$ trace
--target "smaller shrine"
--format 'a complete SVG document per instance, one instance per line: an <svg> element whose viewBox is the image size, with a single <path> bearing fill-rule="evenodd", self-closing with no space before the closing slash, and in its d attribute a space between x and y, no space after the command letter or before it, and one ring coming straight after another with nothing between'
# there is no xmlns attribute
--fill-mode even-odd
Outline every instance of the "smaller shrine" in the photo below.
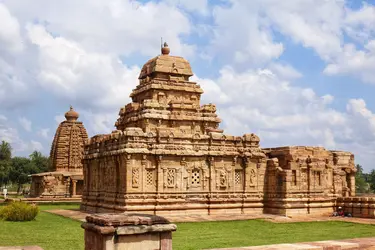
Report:
<svg viewBox="0 0 375 250"><path fill-rule="evenodd" d="M71 106L69 111L65 113L66 120L60 123L56 131L52 145L50 154L51 166L50 172L46 172L32 175L32 182L30 190L30 197L80 197L83 191L83 166L81 161L83 156L84 144L88 137L86 130L82 122L78 121L79 115Z"/></svg>

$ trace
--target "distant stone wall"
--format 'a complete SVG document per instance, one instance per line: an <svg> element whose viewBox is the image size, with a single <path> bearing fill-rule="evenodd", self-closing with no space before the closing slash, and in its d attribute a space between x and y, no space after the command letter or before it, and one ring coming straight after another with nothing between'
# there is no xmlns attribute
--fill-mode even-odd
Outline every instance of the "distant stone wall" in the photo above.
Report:
<svg viewBox="0 0 375 250"><path fill-rule="evenodd" d="M338 197L336 204L336 208L341 207L343 208L344 212L348 212L352 214L353 217L368 218L375 218L375 197L340 197L339 199Z"/></svg>

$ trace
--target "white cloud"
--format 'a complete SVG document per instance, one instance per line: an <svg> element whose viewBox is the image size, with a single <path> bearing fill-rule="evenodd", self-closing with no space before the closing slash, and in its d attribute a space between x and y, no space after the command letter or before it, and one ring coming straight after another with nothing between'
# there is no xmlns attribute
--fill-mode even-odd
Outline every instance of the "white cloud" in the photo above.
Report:
<svg viewBox="0 0 375 250"><path fill-rule="evenodd" d="M0 29L0 46L0 51L3 50L9 50L13 52L18 52L22 50L23 48L22 39L20 33L20 26L17 19L12 15L8 9L4 4L0 2L0 18L1 22Z"/></svg>
<svg viewBox="0 0 375 250"><path fill-rule="evenodd" d="M292 0L288 1L270 0L232 0L227 4L214 7L212 12L206 1L175 1L146 3L129 0L94 1L90 0L52 2L48 0L25 1L21 0L3 0L0 4L0 16L6 25L0 25L0 101L4 109L28 99L39 88L54 98L74 104L90 136L100 133L108 133L113 130L119 108L130 101L129 94L136 84L141 65L132 66L127 59L140 55L151 57L159 54L160 36L168 42L173 54L191 58L195 56L196 46L183 40L193 33L197 33L209 49L200 48L200 56L228 66L222 67L216 79L193 77L204 88L203 102L212 102L218 105L218 110L227 133L236 134L254 132L260 135L262 146L301 145L322 145L327 147L354 151L360 159L368 162L372 159L369 155L375 147L374 114L366 105L364 100L357 99L349 100L346 111L339 111L330 106L335 99L332 93L319 95L312 88L295 85L291 81L304 76L280 56L295 44L313 50L327 66L324 72L328 75L348 74L356 76L366 82L374 82L375 48L373 6L365 5L357 10L352 10L342 1L312 0ZM22 141L18 132L9 121L0 117L0 138L10 139L19 153L36 149L43 150L49 147L33 139ZM46 139L55 131L55 127L40 129L36 134ZM344 38L347 34L360 45L351 45ZM54 117L57 124L65 120L63 114ZM193 20L190 14L200 14L199 20ZM208 14L212 14L214 24L210 25ZM26 121L25 129L31 130Z"/></svg>
<svg viewBox="0 0 375 250"><path fill-rule="evenodd" d="M21 36L19 23L17 19L4 4L0 2L0 18L1 22L0 29L0 98L1 106L5 108L11 108L19 104L25 103L32 96L31 93L27 93L28 89L23 79L25 79L27 74L23 69L24 63L29 60L25 58L23 41ZM24 59L20 61L19 57Z"/></svg>
<svg viewBox="0 0 375 250"><path fill-rule="evenodd" d="M24 129L29 132L31 131L32 122L28 119L24 117L20 117L19 120L20 125L24 128L22 129Z"/></svg>
<svg viewBox="0 0 375 250"><path fill-rule="evenodd" d="M347 44L344 48L344 53L338 55L336 60L325 67L324 73L328 75L353 75L359 77L363 82L375 84L375 39L370 41L364 46L364 50L357 50L354 44Z"/></svg>
<svg viewBox="0 0 375 250"><path fill-rule="evenodd" d="M288 1L270 0L232 0L230 6L216 6L214 13L213 40L208 50L220 57L227 56L233 63L251 66L263 66L281 56L285 49L284 43L291 40L295 43L314 50L327 66L324 71L327 75L352 75L367 83L375 83L375 7L365 2L360 9L351 9L346 1L308 0L292 0ZM351 44L345 36L356 39L357 45ZM275 72L280 73L276 67L268 66ZM284 41L277 41L282 33Z"/></svg>
<svg viewBox="0 0 375 250"><path fill-rule="evenodd" d="M260 136L262 147L268 147L294 145L301 145L322 146L332 149L351 151L356 155L357 162L362 162L368 171L372 166L372 159L368 154L375 145L375 114L368 109L364 100L360 99L352 99L348 101L346 112L340 112L329 106L335 98L329 94L318 96L312 89L293 86L281 76L268 69L258 70L249 70L242 73L236 72L232 67L226 67L221 70L220 75L216 80L195 78L206 92L202 97L202 103L212 102L217 104L218 112L223 121L222 128L226 129L225 133L237 135L254 132Z"/></svg>
<svg viewBox="0 0 375 250"><path fill-rule="evenodd" d="M198 13L202 15L208 15L208 1L206 0L166 0L167 3L175 6L180 7L190 12Z"/></svg>
<svg viewBox="0 0 375 250"><path fill-rule="evenodd" d="M58 115L54 117L54 119L57 125L66 120L65 116L63 115Z"/></svg>
<svg viewBox="0 0 375 250"><path fill-rule="evenodd" d="M27 151L29 146L28 143L21 139L20 135L17 129L15 128L14 127L9 119L3 115L0 115L0 141L5 141L11 144L12 148L13 154L18 154Z"/></svg>
<svg viewBox="0 0 375 250"><path fill-rule="evenodd" d="M287 64L275 63L271 63L268 67L276 74L283 78L283 79L287 79L291 80L296 79L302 77L302 74L299 72L294 68L291 65Z"/></svg>
<svg viewBox="0 0 375 250"><path fill-rule="evenodd" d="M374 35L375 27L375 7L363 1L363 6L357 10L353 10L347 7L347 14L344 23L344 28L347 34L353 38L360 41L365 41Z"/></svg>
<svg viewBox="0 0 375 250"><path fill-rule="evenodd" d="M29 150L32 151L41 151L45 148L43 146L40 142L32 140L31 141L29 145Z"/></svg>
<svg viewBox="0 0 375 250"><path fill-rule="evenodd" d="M82 117L81 121L82 120L84 125L87 130L90 137L95 135L96 134L104 134L109 133L117 128L114 127L116 121L118 117L118 112L121 106L123 106L127 103L124 103L124 105L119 106L118 109L114 109L107 112L96 112L94 113L90 111L81 111Z"/></svg>
<svg viewBox="0 0 375 250"><path fill-rule="evenodd" d="M185 56L192 56L195 49L194 46L182 43L179 36L182 35L188 35L191 31L191 25L189 19L184 15L182 11L172 6L162 2L157 3L153 2L142 3L141 1L129 0L116 0L102 1L82 0L78 2L74 0L70 0L58 2L52 2L48 0L38 0L30 2L26 2L22 0L4 0L8 7L21 19L22 23L27 23L33 20L37 20L41 23L46 23L50 31L69 40L74 40L86 49L100 53L107 53L114 54L129 55L135 52L148 56L154 56L159 53L161 36L173 47L173 53Z"/></svg>
<svg viewBox="0 0 375 250"><path fill-rule="evenodd" d="M39 136L44 137L42 138L47 139L51 138L49 136L50 128L45 128L41 129L37 132Z"/></svg>
<svg viewBox="0 0 375 250"><path fill-rule="evenodd" d="M38 46L40 72L38 76L39 82L44 88L58 96L68 101L78 103L87 108L92 107L101 108L118 107L128 101L130 91L136 84L140 70L137 66L130 68L126 66L115 57L108 54L92 53L87 52L78 44L61 37L54 38L41 25L29 25L28 28L29 37L34 44Z"/></svg>

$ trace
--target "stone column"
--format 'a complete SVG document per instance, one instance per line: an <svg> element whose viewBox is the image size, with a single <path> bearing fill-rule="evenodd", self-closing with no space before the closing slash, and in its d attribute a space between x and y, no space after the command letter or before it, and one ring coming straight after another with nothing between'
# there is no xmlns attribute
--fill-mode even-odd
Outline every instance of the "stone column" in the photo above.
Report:
<svg viewBox="0 0 375 250"><path fill-rule="evenodd" d="M84 236L85 242L85 250L108 250L143 249L172 250L172 232L176 230L176 225L170 223L169 221L162 217L153 215L135 214L98 214L86 216L86 222L80 226L85 230Z"/></svg>
<svg viewBox="0 0 375 250"><path fill-rule="evenodd" d="M350 175L350 181L349 185L350 189L350 196L354 196L356 195L355 191L356 193L355 189L356 191L355 186L355 172L351 172Z"/></svg>
<svg viewBox="0 0 375 250"><path fill-rule="evenodd" d="M76 186L77 180L72 180L72 197L76 196Z"/></svg>

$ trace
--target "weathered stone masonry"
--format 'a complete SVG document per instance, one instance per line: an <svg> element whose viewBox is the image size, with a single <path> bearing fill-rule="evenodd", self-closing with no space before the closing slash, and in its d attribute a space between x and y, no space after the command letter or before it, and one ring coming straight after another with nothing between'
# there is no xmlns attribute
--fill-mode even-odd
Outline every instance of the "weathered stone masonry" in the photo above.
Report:
<svg viewBox="0 0 375 250"><path fill-rule="evenodd" d="M94 136L87 142L83 161L85 183L81 209L95 212L110 211L118 212L133 211L161 214L169 214L202 213L206 214L225 213L252 213L256 214L267 212L280 214L301 213L323 213L331 211L336 197L354 195L354 157L351 153L331 151L318 147L287 147L261 150L259 137L253 133L240 136L225 135L219 127L221 121L216 114L215 104L200 105L200 99L203 91L197 83L189 81L189 77L193 75L189 62L182 58L169 55L169 49L165 43L160 55L148 61L143 67L139 77L139 84L130 95L133 102L120 109L119 117L115 125L117 129L110 134Z"/></svg>

